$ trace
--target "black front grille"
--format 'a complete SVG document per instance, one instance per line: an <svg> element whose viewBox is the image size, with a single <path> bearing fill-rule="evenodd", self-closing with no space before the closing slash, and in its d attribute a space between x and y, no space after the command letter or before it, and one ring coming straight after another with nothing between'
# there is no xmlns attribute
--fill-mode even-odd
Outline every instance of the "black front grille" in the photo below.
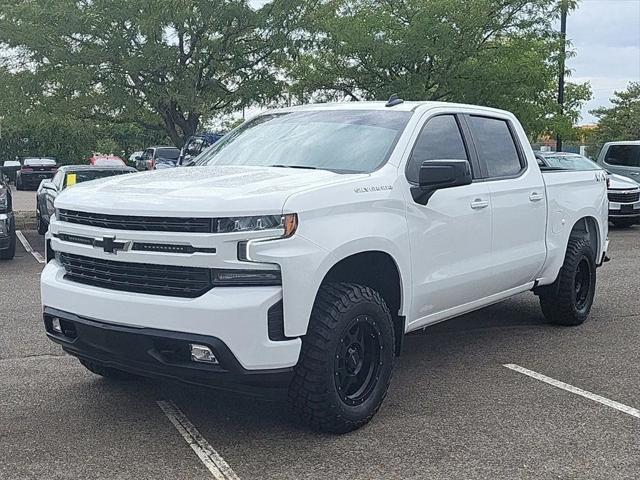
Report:
<svg viewBox="0 0 640 480"><path fill-rule="evenodd" d="M636 202L640 200L640 191L636 192L621 192L609 191L608 196L609 201L613 202L622 203L631 203Z"/></svg>
<svg viewBox="0 0 640 480"><path fill-rule="evenodd" d="M72 281L113 290L168 296L194 298L202 295L213 287L210 270L205 268L161 265L123 262L99 259L65 253L59 253L59 260L66 270L65 278Z"/></svg>
<svg viewBox="0 0 640 480"><path fill-rule="evenodd" d="M112 215L66 210L59 210L59 220L66 222L116 230L126 230L168 232L207 233L212 232L213 224L214 219L208 218L186 218L139 216L130 216Z"/></svg>

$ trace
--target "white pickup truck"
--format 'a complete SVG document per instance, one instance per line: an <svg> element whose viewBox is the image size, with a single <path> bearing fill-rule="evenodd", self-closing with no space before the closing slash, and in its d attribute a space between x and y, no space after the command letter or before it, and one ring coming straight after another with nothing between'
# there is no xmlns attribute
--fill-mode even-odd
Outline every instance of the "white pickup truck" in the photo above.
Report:
<svg viewBox="0 0 640 480"><path fill-rule="evenodd" d="M243 124L197 157L195 167L143 173L99 180L70 188L57 198L48 236L48 263L41 276L41 295L47 335L94 373L108 377L136 374L233 389L254 388L287 392L292 405L309 424L324 431L345 432L361 427L377 412L387 392L395 356L400 354L404 334L531 290L539 296L543 314L552 323L575 326L585 321L593 302L597 267L605 261L608 242L606 177L604 171L541 172L521 125L511 113L482 107L432 102L404 102L396 99L390 102L313 105L267 112Z"/></svg>

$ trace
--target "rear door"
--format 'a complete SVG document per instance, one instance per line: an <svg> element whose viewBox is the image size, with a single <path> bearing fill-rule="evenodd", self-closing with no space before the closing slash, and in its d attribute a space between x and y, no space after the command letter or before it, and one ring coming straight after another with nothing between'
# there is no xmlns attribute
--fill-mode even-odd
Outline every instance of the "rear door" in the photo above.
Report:
<svg viewBox="0 0 640 480"><path fill-rule="evenodd" d="M459 115L445 113L429 118L422 128L415 143L405 171L406 178L411 185L417 185L419 169L423 161L457 159L469 160L475 181L471 184L436 191L425 206L416 202L409 196L407 214L411 250L413 285L411 315L413 329L431 322L431 318L445 311L486 297L492 288L487 280L491 275L491 206L489 189L481 179L475 155L465 138L466 129Z"/></svg>
<svg viewBox="0 0 640 480"><path fill-rule="evenodd" d="M466 117L471 130L479 160L486 173L486 185L490 192L492 211L492 242L493 283L497 292L503 292L523 285L534 280L543 266L546 256L546 207L545 188L541 172L534 158L527 159L523 146L519 142L516 127L508 117L476 115L470 115Z"/></svg>

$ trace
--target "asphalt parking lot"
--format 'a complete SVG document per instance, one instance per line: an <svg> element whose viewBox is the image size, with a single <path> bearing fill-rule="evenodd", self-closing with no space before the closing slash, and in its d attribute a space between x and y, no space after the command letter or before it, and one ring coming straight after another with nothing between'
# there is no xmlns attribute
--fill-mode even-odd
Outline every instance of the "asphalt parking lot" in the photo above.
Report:
<svg viewBox="0 0 640 480"><path fill-rule="evenodd" d="M13 208L16 211L27 211L31 212L36 210L36 190L26 190L18 191L13 184L11 187L12 188Z"/></svg>
<svg viewBox="0 0 640 480"><path fill-rule="evenodd" d="M561 328L545 324L535 296L527 294L406 337L405 350L397 363L389 395L377 416L365 428L344 436L317 435L295 420L284 403L150 380L113 383L92 375L45 337L40 316L38 284L42 264L20 246L14 261L0 263L0 478L13 479L192 479L235 478L231 472L215 478L157 402L172 402L203 438L196 438L201 444L206 441L241 479L631 479L640 478L640 418L634 414L640 406L640 227L610 232L612 261L599 270L597 297L589 321L579 328ZM511 363L630 407L627 413L505 367ZM42 251L42 240L33 232L22 232L35 249Z"/></svg>

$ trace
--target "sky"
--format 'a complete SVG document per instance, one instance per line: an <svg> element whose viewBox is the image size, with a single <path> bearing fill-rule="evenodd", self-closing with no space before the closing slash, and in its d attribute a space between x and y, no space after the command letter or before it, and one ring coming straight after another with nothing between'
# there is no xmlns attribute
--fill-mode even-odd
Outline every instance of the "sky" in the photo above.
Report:
<svg viewBox="0 0 640 480"><path fill-rule="evenodd" d="M567 23L567 35L577 56L568 60L567 66L572 71L570 81L577 82L590 82L594 98L583 107L581 124L592 123L597 119L587 112L596 107L610 105L609 99L616 90L624 90L631 81L640 81L640 0L581 0L578 9L570 13Z"/></svg>

